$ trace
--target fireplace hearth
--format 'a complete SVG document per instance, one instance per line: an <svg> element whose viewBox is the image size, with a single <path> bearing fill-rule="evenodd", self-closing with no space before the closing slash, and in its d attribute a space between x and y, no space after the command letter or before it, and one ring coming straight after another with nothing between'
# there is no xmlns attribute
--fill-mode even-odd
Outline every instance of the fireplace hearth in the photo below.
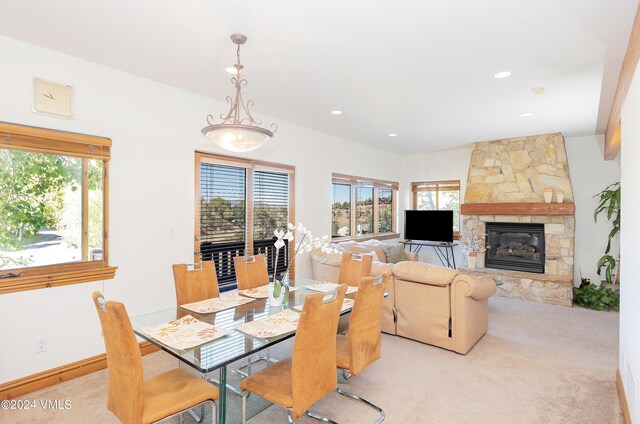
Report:
<svg viewBox="0 0 640 424"><path fill-rule="evenodd" d="M536 273L545 273L545 245L544 224L486 222L486 242L489 247L485 254L485 267Z"/></svg>

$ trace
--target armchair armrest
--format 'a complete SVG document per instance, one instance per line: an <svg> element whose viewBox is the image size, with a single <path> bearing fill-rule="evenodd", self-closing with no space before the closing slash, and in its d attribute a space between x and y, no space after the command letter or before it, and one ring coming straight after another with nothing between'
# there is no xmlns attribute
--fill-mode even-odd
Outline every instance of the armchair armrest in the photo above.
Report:
<svg viewBox="0 0 640 424"><path fill-rule="evenodd" d="M468 290L465 294L465 297L469 297L477 301L489 299L496 291L496 285L494 280L488 277L478 278L463 274L456 277L455 282L465 282L468 286Z"/></svg>

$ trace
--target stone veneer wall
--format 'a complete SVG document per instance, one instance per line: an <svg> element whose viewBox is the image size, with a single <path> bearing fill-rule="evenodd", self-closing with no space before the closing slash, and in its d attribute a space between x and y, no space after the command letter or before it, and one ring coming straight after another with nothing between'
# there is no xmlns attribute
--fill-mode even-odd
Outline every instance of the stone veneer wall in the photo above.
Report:
<svg viewBox="0 0 640 424"><path fill-rule="evenodd" d="M564 202L573 202L573 193L563 135L559 133L475 143L471 158L464 203L535 203L544 202L544 188L552 188L554 192L564 191ZM479 254L477 265L479 274L489 275L503 283L498 289L498 295L521 298L547 303L571 306L574 268L575 216L529 215L465 215L463 221L462 230L477 234L486 234L485 222L543 223L545 227L546 261L544 274L526 273L484 268L484 254Z"/></svg>
<svg viewBox="0 0 640 424"><path fill-rule="evenodd" d="M573 202L573 193L569 175L569 168L563 136L559 133L475 143L471 158L464 203L475 203L544 202L544 188L552 188L554 192L563 190L565 202Z"/></svg>

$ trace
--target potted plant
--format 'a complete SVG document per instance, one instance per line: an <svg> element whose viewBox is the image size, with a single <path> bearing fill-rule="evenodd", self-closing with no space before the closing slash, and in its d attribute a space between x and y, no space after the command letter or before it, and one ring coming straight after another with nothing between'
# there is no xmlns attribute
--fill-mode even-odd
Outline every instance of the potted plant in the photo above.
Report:
<svg viewBox="0 0 640 424"><path fill-rule="evenodd" d="M600 276L604 267L605 273L606 284L613 285L613 272L618 262L614 256L610 255L612 241L620 229L620 208L621 190L620 183L616 182L608 186L602 191L594 196L599 198L599 202L594 212L594 219L596 222L599 215L605 212L607 219L612 223L612 228L608 236L608 242L604 254L597 262L597 274ZM616 275L616 282L619 281L618 275Z"/></svg>
<svg viewBox="0 0 640 424"><path fill-rule="evenodd" d="M477 261L478 253L486 251L491 246L485 245L485 237L480 237L476 234L463 231L460 234L460 240L462 247L462 251L466 253L467 255L469 267L471 269L475 269Z"/></svg>
<svg viewBox="0 0 640 424"><path fill-rule="evenodd" d="M296 227L293 223L288 223L286 231L278 229L273 232L276 238L274 245L276 249L276 253L274 257L274 263L273 288L270 293L270 306L282 306L283 298L287 298L289 291L287 276L290 268L298 254L302 252L310 252L314 249L320 249L326 253L336 253L335 249L329 247L330 241L329 235L318 238L314 238L309 230L300 222ZM288 241L294 240L294 233L301 239L295 246L294 254L283 271L279 276L277 260L280 249L285 246L285 240Z"/></svg>

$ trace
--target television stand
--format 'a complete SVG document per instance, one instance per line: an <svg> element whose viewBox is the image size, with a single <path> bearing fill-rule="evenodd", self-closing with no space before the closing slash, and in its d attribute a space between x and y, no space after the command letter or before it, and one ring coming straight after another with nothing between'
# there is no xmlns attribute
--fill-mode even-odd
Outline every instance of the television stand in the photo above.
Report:
<svg viewBox="0 0 640 424"><path fill-rule="evenodd" d="M456 242L436 242L426 241L408 240L400 241L400 243L410 247L409 248L410 252L415 253L419 253L423 246L432 247L436 253L442 265L443 266L456 269L456 263L453 248L459 244Z"/></svg>

